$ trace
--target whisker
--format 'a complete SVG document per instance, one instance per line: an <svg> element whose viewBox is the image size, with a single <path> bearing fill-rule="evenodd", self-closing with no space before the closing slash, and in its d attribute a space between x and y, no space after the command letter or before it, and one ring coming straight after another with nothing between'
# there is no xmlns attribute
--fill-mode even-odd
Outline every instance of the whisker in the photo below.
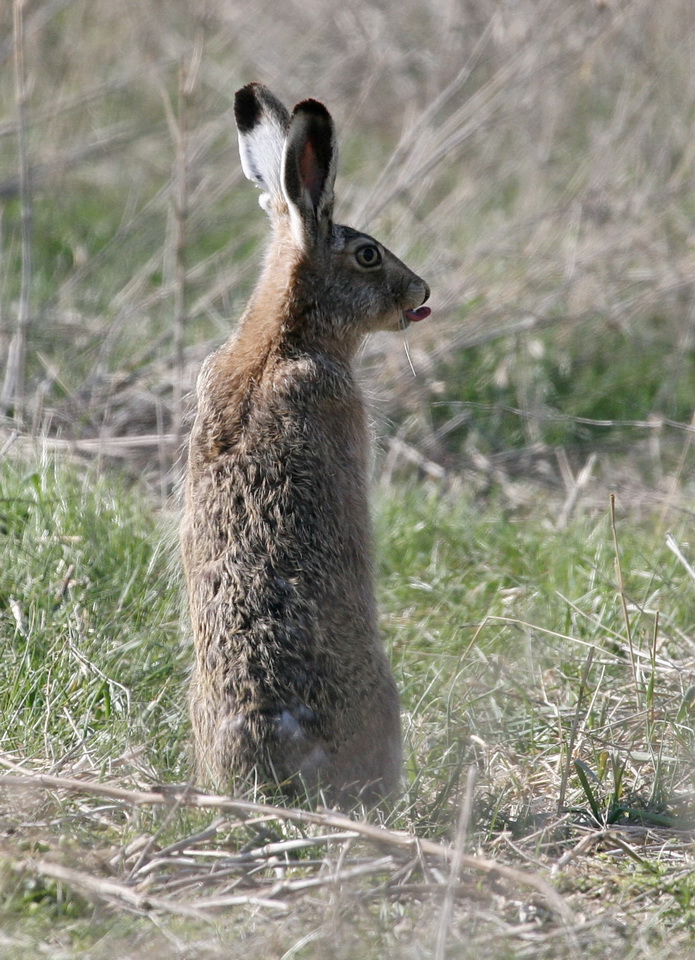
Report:
<svg viewBox="0 0 695 960"><path fill-rule="evenodd" d="M413 364L410 352L408 346L407 340L403 339L403 345L404 351L414 378L417 378L417 374Z"/></svg>

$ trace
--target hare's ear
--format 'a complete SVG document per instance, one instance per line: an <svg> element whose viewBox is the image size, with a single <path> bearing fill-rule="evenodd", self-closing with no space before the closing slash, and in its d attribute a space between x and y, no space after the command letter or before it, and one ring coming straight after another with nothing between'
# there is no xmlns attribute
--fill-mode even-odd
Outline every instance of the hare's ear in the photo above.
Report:
<svg viewBox="0 0 695 960"><path fill-rule="evenodd" d="M337 164L337 148L332 118L323 104L315 100L306 100L296 105L290 120L284 152L282 171L283 186L289 209L291 228L295 240L300 247L307 249L326 238L330 231L334 204L334 186Z"/></svg>
<svg viewBox="0 0 695 960"><path fill-rule="evenodd" d="M290 115L284 105L264 86L258 83L250 83L237 91L235 95L234 111L238 131L241 162L244 175L264 191L259 200L261 206L270 214L284 206L284 196L282 186L282 158Z"/></svg>

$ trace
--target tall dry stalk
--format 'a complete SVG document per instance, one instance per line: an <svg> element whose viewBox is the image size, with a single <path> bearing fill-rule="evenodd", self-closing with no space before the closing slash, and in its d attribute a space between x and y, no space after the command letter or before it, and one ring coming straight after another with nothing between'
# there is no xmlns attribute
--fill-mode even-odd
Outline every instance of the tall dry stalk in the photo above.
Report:
<svg viewBox="0 0 695 960"><path fill-rule="evenodd" d="M17 425L21 427L25 418L25 375L27 344L30 321L30 291L32 271L32 224L33 216L30 174L27 141L27 106L29 95L25 72L24 25L24 11L28 0L14 0L13 12L14 88L17 119L18 153L21 220L21 281L16 330L11 342L6 367L0 409L4 415L12 407Z"/></svg>
<svg viewBox="0 0 695 960"><path fill-rule="evenodd" d="M183 430L183 386L185 371L185 359L184 355L187 314L186 307L186 261L188 205L188 127L190 104L202 55L202 37L199 33L189 62L182 59L179 72L178 110L175 122L170 122L172 136L175 144L175 155L173 181L173 205L175 226L174 279L174 320L173 324L174 364L173 430L177 450L181 443Z"/></svg>
<svg viewBox="0 0 695 960"><path fill-rule="evenodd" d="M473 809L474 792L477 772L475 766L470 766L468 770L465 792L461 803L457 827L456 837L444 899L439 919L435 949L434 960L446 960L447 946L451 933L451 929L454 913L455 890L460 877Z"/></svg>

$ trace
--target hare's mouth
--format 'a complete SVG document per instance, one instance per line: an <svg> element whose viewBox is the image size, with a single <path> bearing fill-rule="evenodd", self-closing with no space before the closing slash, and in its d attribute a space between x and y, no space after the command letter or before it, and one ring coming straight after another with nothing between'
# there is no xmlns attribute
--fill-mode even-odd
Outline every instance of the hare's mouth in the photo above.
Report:
<svg viewBox="0 0 695 960"><path fill-rule="evenodd" d="M423 305L417 308L404 311L401 318L399 325L401 329L405 329L409 324L411 322L418 322L430 316L432 310L428 307Z"/></svg>

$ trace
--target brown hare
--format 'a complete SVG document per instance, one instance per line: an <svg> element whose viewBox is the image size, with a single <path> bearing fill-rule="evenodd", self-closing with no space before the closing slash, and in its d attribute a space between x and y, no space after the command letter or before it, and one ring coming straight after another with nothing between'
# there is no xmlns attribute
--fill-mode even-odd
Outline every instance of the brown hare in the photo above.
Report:
<svg viewBox="0 0 695 960"><path fill-rule="evenodd" d="M260 279L234 335L204 362L197 384L197 413L191 435L181 539L196 657L189 700L200 775L224 787L237 778L281 785L287 794L310 795L346 807L361 801L370 806L396 794L401 771L401 740L398 692L377 632L368 495L369 432L362 397L353 372L353 358L364 336L374 330L399 330L429 315L427 285L375 239L332 221L337 154L333 122L327 109L315 99L299 102L291 115L266 87L253 83L236 92L235 109L243 173L264 191L260 202L271 218L272 234Z"/></svg>

